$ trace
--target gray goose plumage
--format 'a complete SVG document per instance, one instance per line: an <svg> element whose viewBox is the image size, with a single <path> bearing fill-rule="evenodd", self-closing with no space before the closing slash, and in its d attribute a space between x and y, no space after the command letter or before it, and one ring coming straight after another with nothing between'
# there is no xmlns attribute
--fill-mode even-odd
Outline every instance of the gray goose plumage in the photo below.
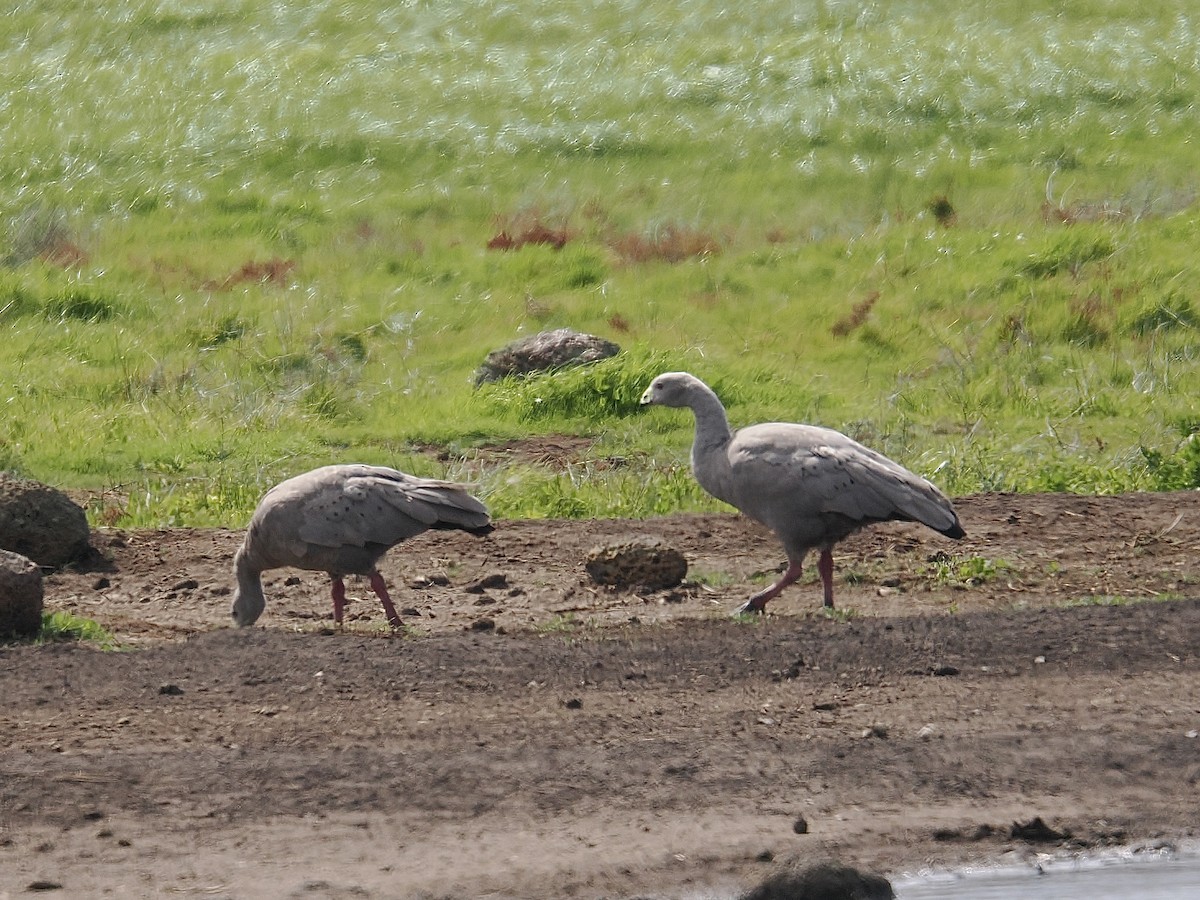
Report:
<svg viewBox="0 0 1200 900"><path fill-rule="evenodd" d="M376 564L392 546L430 529L460 529L481 536L493 530L487 508L459 484L416 477L391 468L352 464L321 467L281 482L264 495L251 519L234 563L237 584L230 613L238 627L254 624L266 606L260 576L265 570L287 567L326 572L330 574L335 623L341 623L345 599L344 575L366 575L393 628L402 625Z"/></svg>
<svg viewBox="0 0 1200 900"><path fill-rule="evenodd" d="M809 549L820 548L818 568L823 583L825 607L833 607L832 546L870 523L894 520L920 522L948 537L958 539L965 535L951 502L932 483L835 430L806 424L763 423L731 431L722 402L706 384L688 373L674 372L657 376L643 395L640 403L691 408L697 425L690 459L696 480L707 492L769 528L783 544L789 563L781 578L749 599L737 612L762 612L768 602L800 577L802 564Z"/></svg>

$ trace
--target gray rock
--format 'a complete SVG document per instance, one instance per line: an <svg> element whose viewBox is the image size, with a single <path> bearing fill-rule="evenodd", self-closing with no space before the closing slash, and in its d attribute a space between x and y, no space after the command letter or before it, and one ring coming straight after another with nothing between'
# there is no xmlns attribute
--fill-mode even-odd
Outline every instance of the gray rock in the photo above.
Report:
<svg viewBox="0 0 1200 900"><path fill-rule="evenodd" d="M883 877L862 872L854 868L833 863L820 863L803 868L787 868L772 875L755 888L741 895L740 900L891 900L895 895L890 882Z"/></svg>
<svg viewBox="0 0 1200 900"><path fill-rule="evenodd" d="M483 365L476 373L475 385L496 381L507 376L523 377L531 374L591 363L614 356L620 352L619 345L599 337L563 328L522 338L489 353Z"/></svg>
<svg viewBox="0 0 1200 900"><path fill-rule="evenodd" d="M40 630L43 610L43 580L40 568L27 557L5 550L0 550L0 638L36 636Z"/></svg>
<svg viewBox="0 0 1200 900"><path fill-rule="evenodd" d="M592 579L601 584L619 587L641 587L651 590L670 588L679 584L687 574L688 565L683 553L654 537L636 536L628 540L595 547L586 555L585 568Z"/></svg>
<svg viewBox="0 0 1200 900"><path fill-rule="evenodd" d="M61 491L35 481L17 478L6 473L0 473L0 549L9 550L27 557L40 566L56 568L85 557L88 553L90 532L84 511Z"/></svg>

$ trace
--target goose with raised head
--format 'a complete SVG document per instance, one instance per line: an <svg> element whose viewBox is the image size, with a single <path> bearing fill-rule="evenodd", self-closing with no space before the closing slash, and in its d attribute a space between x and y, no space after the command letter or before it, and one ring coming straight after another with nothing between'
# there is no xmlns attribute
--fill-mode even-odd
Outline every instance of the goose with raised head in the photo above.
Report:
<svg viewBox="0 0 1200 900"><path fill-rule="evenodd" d="M287 567L327 572L331 579L334 622L341 624L345 600L344 575L365 575L382 604L390 626L402 625L377 564L390 547L430 529L456 529L483 536L493 530L487 508L461 485L444 481L421 478L390 468L355 464L323 466L282 482L265 493L249 523L243 543L235 555L234 567L237 584L230 613L238 626L249 626L257 620L266 606L260 576L266 570Z"/></svg>
<svg viewBox="0 0 1200 900"><path fill-rule="evenodd" d="M893 520L919 522L952 539L965 535L952 503L930 482L836 430L812 425L788 423L762 423L731 431L725 409L715 392L699 379L685 372L669 372L656 377L642 396L641 403L690 408L695 415L695 434L690 458L694 475L704 490L769 528L781 541L789 563L779 580L751 597L737 612L763 612L767 603L800 577L807 551L819 547L818 570L822 580L825 607L833 607L833 545L871 523Z"/></svg>

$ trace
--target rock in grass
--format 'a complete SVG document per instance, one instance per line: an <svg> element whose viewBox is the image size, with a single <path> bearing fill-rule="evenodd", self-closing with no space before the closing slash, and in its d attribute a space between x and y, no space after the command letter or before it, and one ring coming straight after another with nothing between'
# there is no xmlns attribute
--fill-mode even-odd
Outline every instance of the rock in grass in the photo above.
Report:
<svg viewBox="0 0 1200 900"><path fill-rule="evenodd" d="M880 876L863 873L851 867L830 863L821 863L800 869L788 868L771 875L756 887L740 896L739 900L892 900L895 894L889 881Z"/></svg>
<svg viewBox="0 0 1200 900"><path fill-rule="evenodd" d="M43 580L40 568L31 560L19 554L0 549L0 638L24 638L37 636L41 628L43 605Z"/></svg>
<svg viewBox="0 0 1200 900"><path fill-rule="evenodd" d="M40 566L57 568L85 557L89 549L89 529L84 511L61 491L41 483L0 473L0 548L25 556Z"/></svg>
<svg viewBox="0 0 1200 900"><path fill-rule="evenodd" d="M614 356L620 352L619 345L599 337L563 328L522 338L489 353L485 361L476 374L476 386L511 376L523 377L532 374L591 363Z"/></svg>
<svg viewBox="0 0 1200 900"><path fill-rule="evenodd" d="M601 584L624 588L641 587L652 591L677 586L687 574L688 565L683 553L654 537L636 536L628 540L595 547L586 555L585 568L592 579Z"/></svg>

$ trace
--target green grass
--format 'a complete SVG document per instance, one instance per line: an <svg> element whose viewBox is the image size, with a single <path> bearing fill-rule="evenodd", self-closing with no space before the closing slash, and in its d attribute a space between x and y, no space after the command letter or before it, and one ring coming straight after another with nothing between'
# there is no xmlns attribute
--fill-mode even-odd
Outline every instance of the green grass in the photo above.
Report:
<svg viewBox="0 0 1200 900"><path fill-rule="evenodd" d="M96 621L61 611L43 613L42 629L36 639L38 643L59 642L63 641L92 643L98 645L100 649L111 650L116 648L115 638Z"/></svg>
<svg viewBox="0 0 1200 900"><path fill-rule="evenodd" d="M1013 565L1002 559L996 560L975 556L961 558L953 557L938 560L930 564L930 572L934 584L961 587L977 586L997 579L1012 571Z"/></svg>
<svg viewBox="0 0 1200 900"><path fill-rule="evenodd" d="M635 400L657 369L687 368L716 386L736 424L766 419L807 420L840 428L959 493L985 490L1110 492L1200 487L1200 302L1194 248L1198 244L1195 16L1167 0L967 3L903 0L888 5L682 2L392 4L376 0L285 2L20 2L0 23L6 127L0 170L0 466L62 487L97 490L91 520L124 525L242 525L261 493L280 478L326 461L369 461L474 481L499 516L608 516L719 508L686 475L691 419L682 411L639 411ZM592 371L473 390L472 375L489 350L527 333L566 325L619 341L627 354ZM487 445L556 432L591 436L591 449L556 466L499 460ZM566 245L489 251L488 241L543 229L567 236Z"/></svg>

